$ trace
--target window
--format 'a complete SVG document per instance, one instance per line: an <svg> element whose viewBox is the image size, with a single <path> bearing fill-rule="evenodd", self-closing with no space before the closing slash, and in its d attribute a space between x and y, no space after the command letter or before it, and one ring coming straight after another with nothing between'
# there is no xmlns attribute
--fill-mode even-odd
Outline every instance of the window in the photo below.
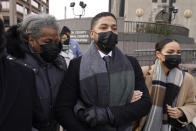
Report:
<svg viewBox="0 0 196 131"><path fill-rule="evenodd" d="M24 14L27 15L28 11L27 12L27 8L24 8Z"/></svg>
<svg viewBox="0 0 196 131"><path fill-rule="evenodd" d="M41 10L43 13L47 13L46 10L46 6L42 6L41 9Z"/></svg>
<svg viewBox="0 0 196 131"><path fill-rule="evenodd" d="M22 21L22 19L18 18L17 19L17 23L21 23Z"/></svg>
<svg viewBox="0 0 196 131"><path fill-rule="evenodd" d="M2 4L2 8L5 9L9 9L9 2L7 1L2 1L1 4Z"/></svg>
<svg viewBox="0 0 196 131"><path fill-rule="evenodd" d="M162 3L166 3L168 1L166 0L162 0Z"/></svg>
<svg viewBox="0 0 196 131"><path fill-rule="evenodd" d="M10 20L9 16L3 16L4 21L4 25L9 25Z"/></svg>
<svg viewBox="0 0 196 131"><path fill-rule="evenodd" d="M23 6L22 6L18 4L16 6L16 10L21 13L25 12L24 11L24 10Z"/></svg>
<svg viewBox="0 0 196 131"><path fill-rule="evenodd" d="M156 0L152 0L153 3L156 3L158 1Z"/></svg>
<svg viewBox="0 0 196 131"><path fill-rule="evenodd" d="M38 13L32 12L30 13L34 15Z"/></svg>
<svg viewBox="0 0 196 131"><path fill-rule="evenodd" d="M26 8L19 4L16 5L16 10L24 15L27 15L27 8Z"/></svg>
<svg viewBox="0 0 196 131"><path fill-rule="evenodd" d="M47 0L41 0L45 3L47 3Z"/></svg>
<svg viewBox="0 0 196 131"><path fill-rule="evenodd" d="M31 0L31 5L32 5L37 8L39 7L39 4L33 0Z"/></svg>
<svg viewBox="0 0 196 131"><path fill-rule="evenodd" d="M120 3L120 8L119 15L120 17L124 17L124 14L125 10L124 12L125 8L125 0L121 0Z"/></svg>

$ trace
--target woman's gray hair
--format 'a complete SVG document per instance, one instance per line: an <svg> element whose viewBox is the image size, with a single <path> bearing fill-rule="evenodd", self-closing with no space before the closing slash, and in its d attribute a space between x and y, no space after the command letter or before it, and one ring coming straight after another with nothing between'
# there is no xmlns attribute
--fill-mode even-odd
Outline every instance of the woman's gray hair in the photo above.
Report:
<svg viewBox="0 0 196 131"><path fill-rule="evenodd" d="M42 28L47 27L56 29L58 33L58 28L59 30L55 17L47 14L29 14L31 15L27 15L24 19L19 28L20 33L21 31L21 35L22 41L23 39L25 43L26 42L28 41L28 36L32 36L33 38L37 40L40 37Z"/></svg>

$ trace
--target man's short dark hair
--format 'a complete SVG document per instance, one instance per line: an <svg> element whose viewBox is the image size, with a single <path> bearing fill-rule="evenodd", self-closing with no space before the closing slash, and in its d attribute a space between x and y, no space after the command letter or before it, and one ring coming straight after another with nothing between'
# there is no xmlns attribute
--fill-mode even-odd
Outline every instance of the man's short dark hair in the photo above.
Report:
<svg viewBox="0 0 196 131"><path fill-rule="evenodd" d="M116 22L118 20L116 18L112 13L108 12L102 12L98 14L92 18L91 23L91 29L93 29L93 28L96 23L100 18L110 16L114 18Z"/></svg>

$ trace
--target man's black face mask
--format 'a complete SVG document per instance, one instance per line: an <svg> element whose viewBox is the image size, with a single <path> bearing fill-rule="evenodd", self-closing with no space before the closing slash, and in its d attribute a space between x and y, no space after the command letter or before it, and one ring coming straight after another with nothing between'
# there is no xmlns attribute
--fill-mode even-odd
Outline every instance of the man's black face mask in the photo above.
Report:
<svg viewBox="0 0 196 131"><path fill-rule="evenodd" d="M114 33L111 31L107 32L102 32L98 33L98 42L96 43L97 45L100 49L102 51L105 53L109 53L116 45L118 41L118 35Z"/></svg>

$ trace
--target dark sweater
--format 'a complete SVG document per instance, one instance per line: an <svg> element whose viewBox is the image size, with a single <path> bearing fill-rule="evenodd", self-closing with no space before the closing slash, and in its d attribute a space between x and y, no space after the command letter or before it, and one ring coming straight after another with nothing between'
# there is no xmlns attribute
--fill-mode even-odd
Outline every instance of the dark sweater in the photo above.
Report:
<svg viewBox="0 0 196 131"><path fill-rule="evenodd" d="M76 103L77 99L79 99L80 90L79 77L81 57L78 58L74 59L70 62L70 63L69 67L66 73L64 81L60 89L59 93L57 97L55 109L56 117L58 121L63 127L69 131L82 131L93 130L88 127L88 128L82 123L77 120L74 114L73 109L73 108ZM128 57L130 61L132 64L135 74L135 90L139 90L143 92L143 95L141 99L133 103L128 104L126 105L113 107L109 107L113 114L115 119L115 125L116 127L131 124L132 121L137 120L148 113L150 109L151 105L150 98L147 88L146 88L144 79L142 71L140 66L136 59L133 57Z"/></svg>

